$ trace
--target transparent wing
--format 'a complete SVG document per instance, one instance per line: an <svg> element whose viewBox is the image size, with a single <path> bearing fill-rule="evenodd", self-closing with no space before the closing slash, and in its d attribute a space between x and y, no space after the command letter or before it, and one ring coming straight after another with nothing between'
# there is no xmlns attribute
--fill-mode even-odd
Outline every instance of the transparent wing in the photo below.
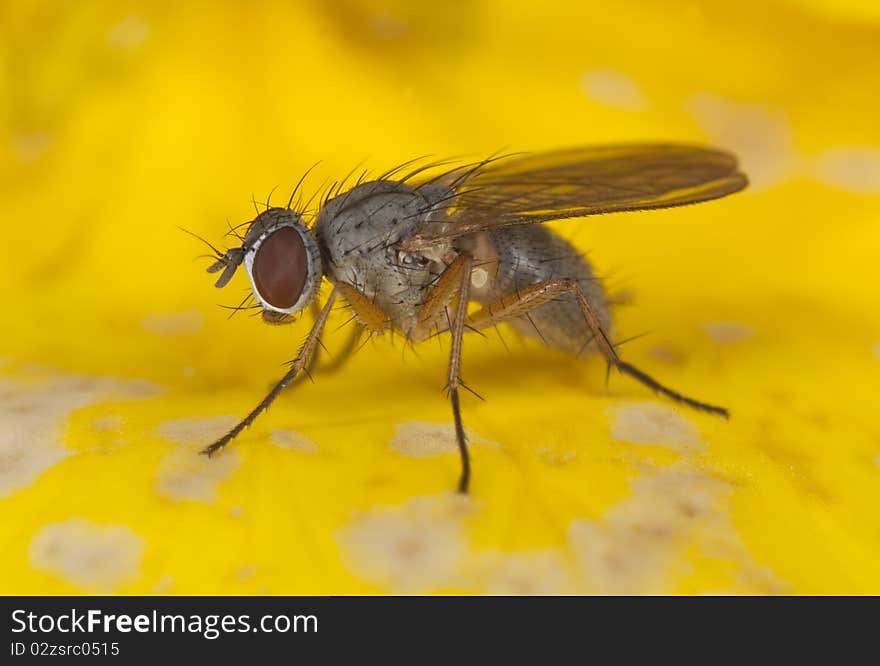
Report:
<svg viewBox="0 0 880 666"><path fill-rule="evenodd" d="M423 182L441 184L451 189L453 194L443 204L443 209L428 220L406 244L411 249L428 247L435 240L453 238L483 230L612 212L672 207L715 199L739 191L747 185L747 177L738 170L736 158L729 153L711 148L671 144L621 144L578 148L489 159L452 170Z"/></svg>

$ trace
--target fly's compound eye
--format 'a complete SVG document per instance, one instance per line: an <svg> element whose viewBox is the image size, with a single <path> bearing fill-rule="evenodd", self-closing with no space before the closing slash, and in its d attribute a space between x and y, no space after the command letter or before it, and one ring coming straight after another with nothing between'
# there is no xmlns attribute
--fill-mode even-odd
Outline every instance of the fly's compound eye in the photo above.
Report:
<svg viewBox="0 0 880 666"><path fill-rule="evenodd" d="M299 311L314 299L321 280L320 254L315 240L299 219L285 222L269 228L255 241L243 260L251 281L253 292L265 310L288 314Z"/></svg>
<svg viewBox="0 0 880 666"><path fill-rule="evenodd" d="M263 299L274 308L282 310L291 308L298 301L306 282L308 269L306 248L300 235L293 227L282 227L267 236L256 251L252 268L252 274L255 288Z"/></svg>

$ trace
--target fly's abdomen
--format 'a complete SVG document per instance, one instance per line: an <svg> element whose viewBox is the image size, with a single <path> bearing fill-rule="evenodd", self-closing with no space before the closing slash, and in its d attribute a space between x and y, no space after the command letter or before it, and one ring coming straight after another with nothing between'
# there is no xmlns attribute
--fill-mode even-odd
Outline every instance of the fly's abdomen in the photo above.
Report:
<svg viewBox="0 0 880 666"><path fill-rule="evenodd" d="M570 243L544 226L535 225L509 228L485 233L485 237L497 257L497 270L489 289L475 291L474 298L483 305L492 305L502 298L512 297L527 287L555 279L575 280L594 309L607 334L612 338L612 325L607 296L601 282L594 274L590 265ZM510 324L524 335L538 339L551 347L573 355L591 354L596 351L579 305L573 295L566 294L539 306L527 314L511 319Z"/></svg>

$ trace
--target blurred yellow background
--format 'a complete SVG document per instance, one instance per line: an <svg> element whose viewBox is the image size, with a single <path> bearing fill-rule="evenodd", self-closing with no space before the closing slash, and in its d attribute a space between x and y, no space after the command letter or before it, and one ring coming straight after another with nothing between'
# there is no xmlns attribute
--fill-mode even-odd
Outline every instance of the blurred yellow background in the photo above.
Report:
<svg viewBox="0 0 880 666"><path fill-rule="evenodd" d="M0 152L4 322L0 352L0 593L40 593L880 593L880 307L880 12L871 0L524 2L486 0L434 3L393 0L320 0L296 2L18 2L0 7ZM251 409L293 355L308 326L272 327L215 306L237 304L249 287L241 274L222 293L213 289L199 242L177 230L178 224L221 244L227 227L253 218L251 198L284 200L304 171L321 159L304 186L311 193L361 162L379 172L418 155L481 157L500 149L527 150L626 140L669 140L707 143L736 151L754 185L734 198L680 209L554 223L632 303L616 311L620 338L648 333L623 347L623 356L673 387L732 410L730 423L670 405L626 378L613 376L607 388L600 359L573 361L512 334L466 337L463 377L488 400L463 397L463 414L472 439L474 478L470 500L452 495L458 470L444 385L448 341L425 343L412 354L397 340L374 338L342 370L293 389L219 457L209 461L195 452ZM331 352L344 344L342 329L325 337ZM349 315L335 313L330 332Z"/></svg>

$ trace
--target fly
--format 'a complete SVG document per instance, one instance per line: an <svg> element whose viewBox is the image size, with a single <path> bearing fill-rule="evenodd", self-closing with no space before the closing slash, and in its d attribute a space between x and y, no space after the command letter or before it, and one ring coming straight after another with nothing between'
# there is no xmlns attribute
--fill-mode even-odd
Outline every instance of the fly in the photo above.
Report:
<svg viewBox="0 0 880 666"><path fill-rule="evenodd" d="M727 418L728 410L686 396L667 387L619 357L607 293L585 258L566 240L539 223L604 213L673 207L720 198L743 189L748 184L732 154L711 148L671 144L621 144L496 157L451 168L429 177L431 164L402 173L413 162L342 192L342 185L332 188L313 216L291 199L286 207L269 207L250 222L239 246L220 253L207 272L220 274L215 286L224 287L243 263L257 307L267 323L290 323L294 314L310 306L316 313L314 324L285 375L238 425L202 451L210 457L246 429L300 374L309 372L331 309L338 299L348 303L361 330L377 333L395 330L417 343L437 333L448 333L452 341L446 380L461 463L458 491L468 492L471 470L458 390L468 388L461 379L463 337L466 329L479 330L505 322L548 346L577 357L600 353L611 367L676 402ZM319 304L319 288L325 278L333 287L324 304ZM482 309L469 316L468 304L475 301ZM346 346L349 353L357 347L357 341Z"/></svg>

